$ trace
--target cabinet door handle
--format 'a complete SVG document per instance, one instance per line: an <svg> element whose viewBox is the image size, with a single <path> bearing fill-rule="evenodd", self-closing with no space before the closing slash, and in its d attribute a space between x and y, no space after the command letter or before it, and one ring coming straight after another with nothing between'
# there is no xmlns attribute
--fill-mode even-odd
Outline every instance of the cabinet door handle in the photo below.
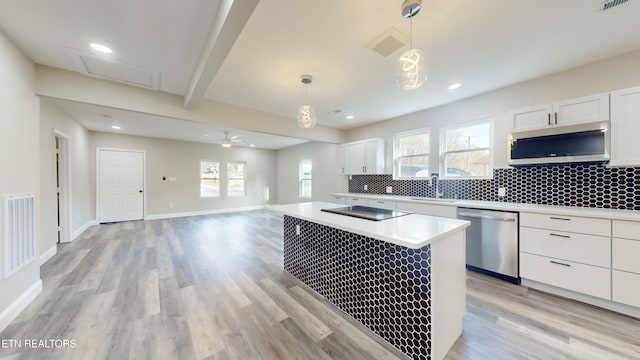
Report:
<svg viewBox="0 0 640 360"><path fill-rule="evenodd" d="M553 217L554 216L550 217L550 219L555 220L570 221L572 220L569 218Z"/></svg>
<svg viewBox="0 0 640 360"><path fill-rule="evenodd" d="M548 124L550 127L551 123L551 115L552 114L548 113Z"/></svg>
<svg viewBox="0 0 640 360"><path fill-rule="evenodd" d="M344 172L344 167L342 167L342 172L344 175L345 170Z"/></svg>
<svg viewBox="0 0 640 360"><path fill-rule="evenodd" d="M571 267L571 265L569 264L558 262L551 260L550 259L550 263L563 266L567 267Z"/></svg>
<svg viewBox="0 0 640 360"><path fill-rule="evenodd" d="M555 122L556 126L558 123L558 117L557 112L554 113Z"/></svg>
<svg viewBox="0 0 640 360"><path fill-rule="evenodd" d="M571 238L570 236L566 235L551 233L548 235L552 236L564 238Z"/></svg>
<svg viewBox="0 0 640 360"><path fill-rule="evenodd" d="M377 203L384 204L384 201L377 201Z"/></svg>

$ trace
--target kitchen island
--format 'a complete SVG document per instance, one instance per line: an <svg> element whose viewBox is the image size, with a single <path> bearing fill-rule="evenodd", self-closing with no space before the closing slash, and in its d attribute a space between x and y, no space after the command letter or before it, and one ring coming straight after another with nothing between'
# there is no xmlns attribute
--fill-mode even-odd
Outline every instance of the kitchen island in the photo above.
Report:
<svg viewBox="0 0 640 360"><path fill-rule="evenodd" d="M344 204L314 202L272 206L271 209L284 214L284 269L312 289L406 355L415 359L442 359L461 333L466 304L465 253L465 228L470 224L466 221L415 214L406 215L381 221L373 221L325 212L321 209L344 207Z"/></svg>

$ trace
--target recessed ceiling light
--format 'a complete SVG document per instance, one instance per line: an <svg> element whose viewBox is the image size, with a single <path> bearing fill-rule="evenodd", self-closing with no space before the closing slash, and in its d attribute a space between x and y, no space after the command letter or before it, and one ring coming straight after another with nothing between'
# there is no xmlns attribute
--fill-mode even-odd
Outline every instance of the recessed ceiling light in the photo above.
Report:
<svg viewBox="0 0 640 360"><path fill-rule="evenodd" d="M248 146L252 147L255 147L255 144L251 144Z"/></svg>
<svg viewBox="0 0 640 360"><path fill-rule="evenodd" d="M230 148L232 146L231 143L222 143L221 146L226 148Z"/></svg>
<svg viewBox="0 0 640 360"><path fill-rule="evenodd" d="M451 84L448 88L450 90L454 90L459 88L463 85L460 83L455 83Z"/></svg>
<svg viewBox="0 0 640 360"><path fill-rule="evenodd" d="M99 52L106 54L111 54L112 52L112 50L108 47L104 45L97 43L91 43L90 46L93 49Z"/></svg>
<svg viewBox="0 0 640 360"><path fill-rule="evenodd" d="M120 126L114 125L113 124L112 129L120 130L122 128Z"/></svg>
<svg viewBox="0 0 640 360"><path fill-rule="evenodd" d="M205 133L204 136L207 137L210 135Z"/></svg>
<svg viewBox="0 0 640 360"><path fill-rule="evenodd" d="M355 118L355 116L353 115L348 115L347 114L346 119L350 120Z"/></svg>

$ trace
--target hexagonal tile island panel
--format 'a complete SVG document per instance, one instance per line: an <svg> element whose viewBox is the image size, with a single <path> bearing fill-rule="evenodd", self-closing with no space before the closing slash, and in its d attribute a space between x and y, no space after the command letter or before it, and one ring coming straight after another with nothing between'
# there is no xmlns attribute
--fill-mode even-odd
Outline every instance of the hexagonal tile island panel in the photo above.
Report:
<svg viewBox="0 0 640 360"><path fill-rule="evenodd" d="M418 249L412 249L353 233L284 215L284 269L398 349L414 359L429 359L431 350L431 251L429 245ZM296 235L295 225L301 225L300 235Z"/></svg>

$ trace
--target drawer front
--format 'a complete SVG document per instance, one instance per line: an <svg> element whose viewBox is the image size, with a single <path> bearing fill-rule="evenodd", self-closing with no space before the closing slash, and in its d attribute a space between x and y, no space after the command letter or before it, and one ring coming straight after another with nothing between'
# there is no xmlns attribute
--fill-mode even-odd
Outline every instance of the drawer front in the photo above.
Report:
<svg viewBox="0 0 640 360"><path fill-rule="evenodd" d="M332 201L337 203L346 204L346 198L342 196L338 196L334 195L332 197Z"/></svg>
<svg viewBox="0 0 640 360"><path fill-rule="evenodd" d="M562 231L572 232L603 236L611 236L611 220L570 216L520 212L520 224L523 226Z"/></svg>
<svg viewBox="0 0 640 360"><path fill-rule="evenodd" d="M620 238L640 240L640 222L614 220L612 226L613 236Z"/></svg>
<svg viewBox="0 0 640 360"><path fill-rule="evenodd" d="M613 288L612 301L619 302L631 306L640 307L640 275L624 272L614 270L612 274Z"/></svg>
<svg viewBox="0 0 640 360"><path fill-rule="evenodd" d="M613 269L626 271L640 274L640 241L636 240L613 238L613 246L612 265Z"/></svg>
<svg viewBox="0 0 640 360"><path fill-rule="evenodd" d="M592 266L525 253L520 253L520 274L522 278L528 279L562 288L589 295L610 300L611 298L611 270L609 269Z"/></svg>
<svg viewBox="0 0 640 360"><path fill-rule="evenodd" d="M367 206L367 199L361 198L347 197L345 203L349 205L356 205Z"/></svg>
<svg viewBox="0 0 640 360"><path fill-rule="evenodd" d="M607 237L582 234L525 227L520 227L520 251L540 255L592 265L603 267L611 267L611 238Z"/></svg>
<svg viewBox="0 0 640 360"><path fill-rule="evenodd" d="M457 208L454 206L439 205L427 204L422 204L406 202L397 202L397 210L413 212L426 215L451 218L456 218L456 214Z"/></svg>
<svg viewBox="0 0 640 360"><path fill-rule="evenodd" d="M396 201L380 200L372 199L368 199L367 202L367 206L377 208L388 209L395 210L396 208Z"/></svg>

